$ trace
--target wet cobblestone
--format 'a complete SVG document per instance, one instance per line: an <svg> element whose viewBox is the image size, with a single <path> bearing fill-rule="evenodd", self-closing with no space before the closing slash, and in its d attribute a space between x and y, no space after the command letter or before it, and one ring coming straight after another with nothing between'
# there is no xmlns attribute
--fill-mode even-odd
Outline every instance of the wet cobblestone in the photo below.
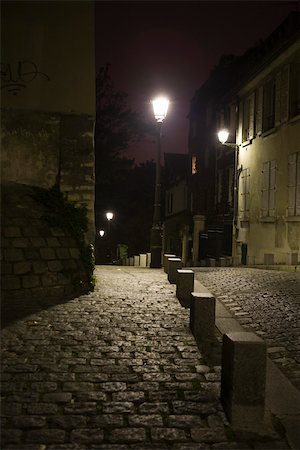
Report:
<svg viewBox="0 0 300 450"><path fill-rule="evenodd" d="M2 393L2 450L94 450L166 449L191 450L277 448L288 448L282 438L264 443L267 447L259 447L257 442L239 442L230 428L219 400L220 388L220 366L209 366L200 352L189 329L189 312L181 307L175 296L175 287L169 284L162 270L107 267L97 267L97 283L95 292L49 308L11 324L2 331L2 370L3 374Z"/></svg>
<svg viewBox="0 0 300 450"><path fill-rule="evenodd" d="M231 312L240 324L261 336L267 343L268 356L283 372L300 391L300 273L248 268L197 268L195 276L197 280L207 287Z"/></svg>

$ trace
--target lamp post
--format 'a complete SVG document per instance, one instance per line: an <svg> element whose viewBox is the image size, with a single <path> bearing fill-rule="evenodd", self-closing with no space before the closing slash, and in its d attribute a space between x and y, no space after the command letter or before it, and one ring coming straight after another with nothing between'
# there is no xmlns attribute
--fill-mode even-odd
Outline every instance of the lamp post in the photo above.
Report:
<svg viewBox="0 0 300 450"><path fill-rule="evenodd" d="M152 101L154 114L157 124L157 142L156 165L155 188L155 193L154 208L153 219L150 238L150 243L151 261L150 268L161 268L162 237L161 216L161 172L160 168L161 156L161 136L162 124L167 114L169 104L169 100L164 97L158 97Z"/></svg>
<svg viewBox="0 0 300 450"><path fill-rule="evenodd" d="M99 229L99 233L100 237L103 237L105 233L105 231L101 229L100 231Z"/></svg>
<svg viewBox="0 0 300 450"><path fill-rule="evenodd" d="M232 229L233 237L233 244L232 253L234 258L236 255L236 249L235 242L237 237L238 231L237 223L238 209L238 174L239 152L239 145L235 143L228 143L227 140L229 136L229 130L223 129L218 132L218 139L221 144L225 146L230 147L234 149L234 181L233 204L233 231Z"/></svg>
<svg viewBox="0 0 300 450"><path fill-rule="evenodd" d="M110 234L111 228L111 220L113 219L114 215L111 211L107 211L109 212L106 212L106 217L108 221L108 235L109 243L108 254L107 256L109 260L110 263L111 261L111 232Z"/></svg>

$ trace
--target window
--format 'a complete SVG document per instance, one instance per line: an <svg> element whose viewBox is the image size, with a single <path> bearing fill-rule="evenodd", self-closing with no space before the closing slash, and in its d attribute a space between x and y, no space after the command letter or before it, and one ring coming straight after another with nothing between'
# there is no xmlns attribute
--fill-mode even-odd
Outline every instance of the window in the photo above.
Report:
<svg viewBox="0 0 300 450"><path fill-rule="evenodd" d="M167 213L170 214L173 212L173 192L168 192L167 195Z"/></svg>
<svg viewBox="0 0 300 450"><path fill-rule="evenodd" d="M244 142L250 140L254 138L254 106L255 100L254 93L245 99L243 107L243 114L242 135L242 141Z"/></svg>
<svg viewBox="0 0 300 450"><path fill-rule="evenodd" d="M275 127L275 115L276 93L276 87L275 78L271 78L264 86L263 93L263 132Z"/></svg>
<svg viewBox="0 0 300 450"><path fill-rule="evenodd" d="M191 169L192 175L196 174L197 172L197 158L196 156L192 156L191 163Z"/></svg>
<svg viewBox="0 0 300 450"><path fill-rule="evenodd" d="M266 161L268 162L263 163L263 169L262 174L263 178L262 183L262 204L261 213L262 217L275 217L275 193L276 185L275 187L276 169L276 160Z"/></svg>
<svg viewBox="0 0 300 450"><path fill-rule="evenodd" d="M299 59L293 62L290 67L290 116L293 117L299 114L300 114L300 57Z"/></svg>
<svg viewBox="0 0 300 450"><path fill-rule="evenodd" d="M289 183L288 188L288 216L300 216L300 151L297 152L289 155L288 166Z"/></svg>
<svg viewBox="0 0 300 450"><path fill-rule="evenodd" d="M249 218L250 200L250 172L249 168L248 168L241 170L240 179L240 207L239 207L241 215L241 219L244 219Z"/></svg>

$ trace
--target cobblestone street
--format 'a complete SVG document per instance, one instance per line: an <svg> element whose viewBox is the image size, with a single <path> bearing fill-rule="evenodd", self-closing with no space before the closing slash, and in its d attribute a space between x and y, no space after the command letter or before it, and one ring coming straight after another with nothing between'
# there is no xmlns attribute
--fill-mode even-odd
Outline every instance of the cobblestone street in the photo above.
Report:
<svg viewBox="0 0 300 450"><path fill-rule="evenodd" d="M256 441L238 442L225 417L219 400L220 388L220 366L210 367L202 357L189 330L189 311L181 307L175 296L175 286L169 284L163 270L100 266L96 269L97 285L93 293L44 310L13 323L2 331L2 395L4 400L2 410L2 449L34 450L85 449L121 450L164 449L190 450L198 449L289 449L284 439L279 436L271 441L269 437ZM212 272L204 274L203 282L212 284ZM286 289L292 289L291 275L287 275ZM218 292L225 300L225 292L218 288Z"/></svg>
<svg viewBox="0 0 300 450"><path fill-rule="evenodd" d="M245 328L249 328L254 331L266 341L268 348L268 355L278 366L296 387L300 390L300 273L246 268L205 268L196 270L196 279L206 286L231 312L234 316Z"/></svg>

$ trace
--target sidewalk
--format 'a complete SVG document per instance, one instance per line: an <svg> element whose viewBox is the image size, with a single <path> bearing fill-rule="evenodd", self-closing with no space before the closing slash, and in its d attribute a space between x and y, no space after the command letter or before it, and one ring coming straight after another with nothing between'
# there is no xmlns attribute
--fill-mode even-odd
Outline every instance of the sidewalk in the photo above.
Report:
<svg viewBox="0 0 300 450"><path fill-rule="evenodd" d="M219 400L220 378L220 366L209 366L201 354L189 329L189 311L181 307L175 296L175 286L169 283L163 270L129 267L99 266L96 270L97 282L95 292L39 312L12 324L2 331L2 388L4 399L2 410L2 449L35 450L84 449L122 450L165 449L189 450L200 449L286 449L290 447L282 436L276 435L255 441L239 442L226 420Z"/></svg>

